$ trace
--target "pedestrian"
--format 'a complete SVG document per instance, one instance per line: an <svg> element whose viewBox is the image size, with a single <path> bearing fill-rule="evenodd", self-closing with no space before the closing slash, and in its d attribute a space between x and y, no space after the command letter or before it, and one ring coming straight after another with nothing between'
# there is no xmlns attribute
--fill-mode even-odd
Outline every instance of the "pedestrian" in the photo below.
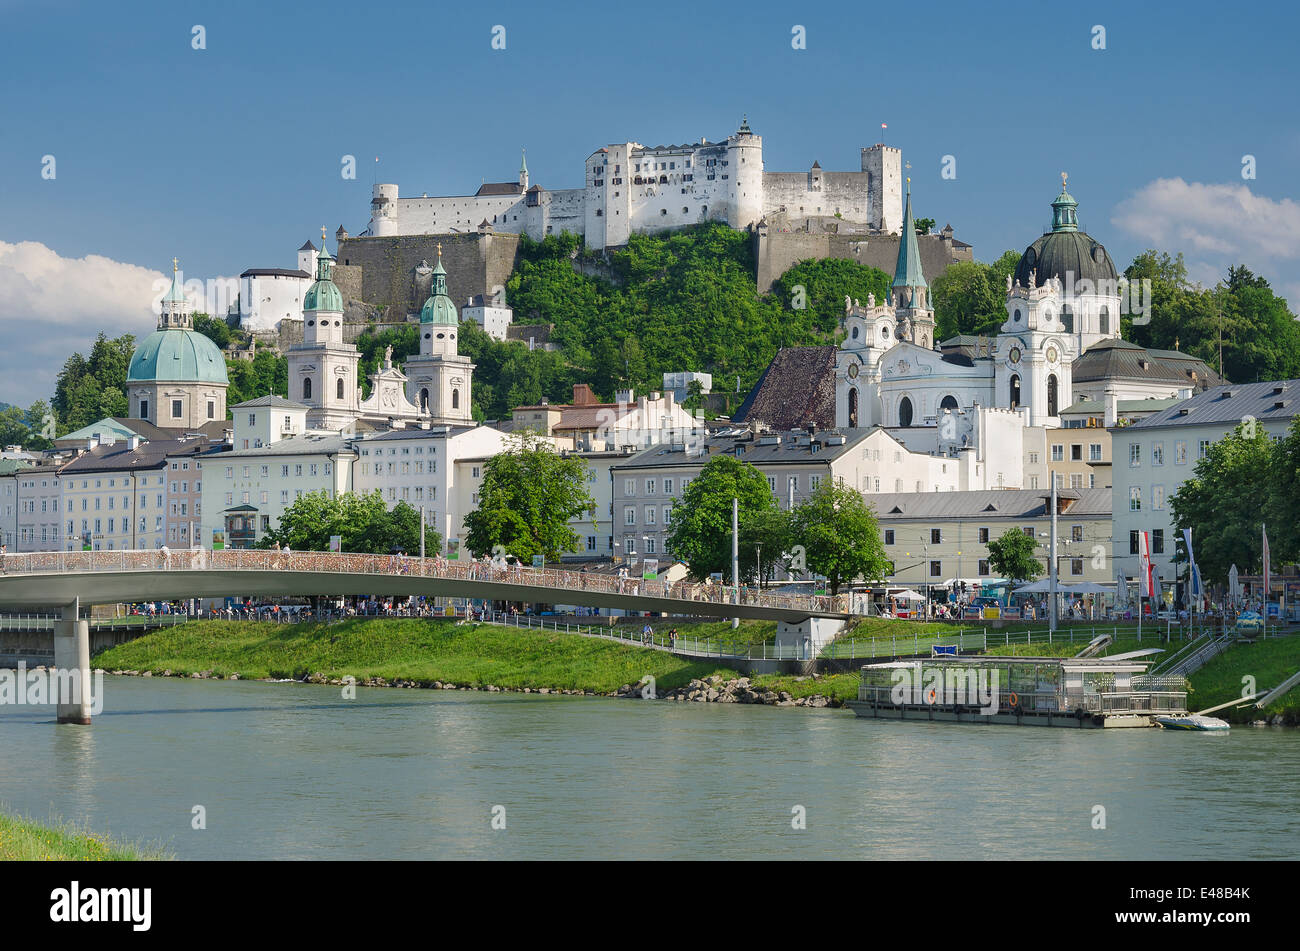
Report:
<svg viewBox="0 0 1300 951"><path fill-rule="evenodd" d="M0 573L7 574L7 546L0 542Z"/></svg>

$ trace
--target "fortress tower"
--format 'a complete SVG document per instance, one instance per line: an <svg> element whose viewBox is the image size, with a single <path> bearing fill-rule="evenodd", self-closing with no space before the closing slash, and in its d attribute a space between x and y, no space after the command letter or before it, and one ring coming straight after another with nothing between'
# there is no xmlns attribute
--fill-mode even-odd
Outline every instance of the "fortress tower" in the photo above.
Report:
<svg viewBox="0 0 1300 951"><path fill-rule="evenodd" d="M861 169L867 176L868 221L872 228L894 234L901 233L902 221L899 215L903 202L903 191L901 150L880 143L861 150Z"/></svg>

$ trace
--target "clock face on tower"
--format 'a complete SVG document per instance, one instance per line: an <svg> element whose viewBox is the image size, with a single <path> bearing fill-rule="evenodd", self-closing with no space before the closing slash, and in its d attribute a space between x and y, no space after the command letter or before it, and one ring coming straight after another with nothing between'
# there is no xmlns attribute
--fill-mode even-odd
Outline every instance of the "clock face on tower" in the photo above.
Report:
<svg viewBox="0 0 1300 951"><path fill-rule="evenodd" d="M1058 356L1058 352L1054 346L1049 346L1046 352L1046 357L1049 363L1056 363Z"/></svg>
<svg viewBox="0 0 1300 951"><path fill-rule="evenodd" d="M855 363L851 363L848 368L848 374L851 379L856 379L859 373L859 365Z"/></svg>
<svg viewBox="0 0 1300 951"><path fill-rule="evenodd" d="M1012 347L1009 353L1009 361L1013 364L1018 364L1020 361L1022 353L1020 347Z"/></svg>

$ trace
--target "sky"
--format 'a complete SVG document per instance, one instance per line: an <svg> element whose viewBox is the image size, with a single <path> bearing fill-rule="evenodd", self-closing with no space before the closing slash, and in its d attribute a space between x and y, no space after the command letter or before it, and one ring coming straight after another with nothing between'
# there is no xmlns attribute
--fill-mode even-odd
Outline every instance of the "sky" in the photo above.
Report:
<svg viewBox="0 0 1300 951"><path fill-rule="evenodd" d="M1192 278L1211 285L1233 264L1245 263L1300 307L1300 112L1294 103L1300 72L1293 49L1300 11L1282 3L903 3L775 2L526 4L149 2L118 4L0 0L0 400L23 405L52 394L58 369L75 349L86 353L97 332L148 334L173 255L189 281L233 276L250 267L295 267L298 246L342 225L355 235L367 227L372 182L396 182L404 195L472 194L482 181L513 180L526 147L531 181L549 188L576 187L589 153L610 142L670 143L727 137L747 114L770 171L857 170L859 149L882 140L901 149L911 171L915 214L949 224L982 261L1028 245L1046 228L1064 170L1084 229L1105 244L1121 270L1146 246L1185 254ZM356 158L356 179L341 175L345 155ZM494 27L504 27L505 49L493 49Z"/></svg>

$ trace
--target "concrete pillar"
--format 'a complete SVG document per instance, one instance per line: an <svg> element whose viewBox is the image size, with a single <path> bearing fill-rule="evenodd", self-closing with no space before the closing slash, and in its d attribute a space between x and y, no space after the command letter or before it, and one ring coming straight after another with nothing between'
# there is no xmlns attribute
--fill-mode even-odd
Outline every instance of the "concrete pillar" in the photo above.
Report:
<svg viewBox="0 0 1300 951"><path fill-rule="evenodd" d="M54 683L58 692L57 700L57 723L90 724L91 695L90 644L88 619L79 618L79 603L63 607L61 618L55 622L54 643Z"/></svg>

